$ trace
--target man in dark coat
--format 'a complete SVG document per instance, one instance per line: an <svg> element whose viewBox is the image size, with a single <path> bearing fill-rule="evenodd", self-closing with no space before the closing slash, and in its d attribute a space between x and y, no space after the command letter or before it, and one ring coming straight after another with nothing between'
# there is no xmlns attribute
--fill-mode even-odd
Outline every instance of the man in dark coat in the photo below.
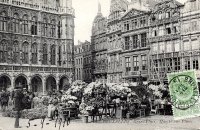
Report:
<svg viewBox="0 0 200 130"><path fill-rule="evenodd" d="M17 111L15 123L15 128L19 128L19 121L20 115L20 111L24 109L23 107L23 103L22 100L24 96L23 92L21 88L15 88L14 97L14 110Z"/></svg>

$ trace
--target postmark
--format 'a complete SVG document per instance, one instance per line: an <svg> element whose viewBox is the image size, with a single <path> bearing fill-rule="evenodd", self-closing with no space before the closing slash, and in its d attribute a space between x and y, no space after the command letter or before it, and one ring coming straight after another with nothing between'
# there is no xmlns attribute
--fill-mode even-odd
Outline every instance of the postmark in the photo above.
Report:
<svg viewBox="0 0 200 130"><path fill-rule="evenodd" d="M181 75L175 76L171 79L169 83L171 96L171 100L173 105L178 109L183 109L181 110L187 109L194 105L198 100L199 93L198 91L198 87L195 78L190 76L186 74L185 75Z"/></svg>
<svg viewBox="0 0 200 130"><path fill-rule="evenodd" d="M173 115L175 120L189 118L193 117L200 116L200 111L196 111L198 110L196 109L200 107L199 100L199 90L196 75L195 70L190 70L188 71L179 72L175 73L171 73L166 76L168 76L169 88L171 99L173 111Z"/></svg>

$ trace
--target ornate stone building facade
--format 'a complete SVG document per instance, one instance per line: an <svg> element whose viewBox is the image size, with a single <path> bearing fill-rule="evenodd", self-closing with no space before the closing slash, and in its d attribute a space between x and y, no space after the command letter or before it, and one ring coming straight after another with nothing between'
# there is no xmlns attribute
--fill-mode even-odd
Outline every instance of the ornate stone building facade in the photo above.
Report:
<svg viewBox="0 0 200 130"><path fill-rule="evenodd" d="M72 0L0 0L0 89L7 88L13 88L19 86L25 87L34 92L37 92L45 94L48 91L55 89L62 89L70 81L73 70L73 52L74 22L74 10L72 7Z"/></svg>
<svg viewBox="0 0 200 130"><path fill-rule="evenodd" d="M107 55L108 57L108 71L107 82L112 83L117 83L122 81L122 58L120 54L121 50L122 52L121 43L121 18L124 13L128 10L128 6L129 2L125 0L111 0L110 11L110 13L108 17L107 26L107 35L106 33L108 49Z"/></svg>
<svg viewBox="0 0 200 130"><path fill-rule="evenodd" d="M107 70L108 65L107 60L107 39L106 35L107 23L107 19L104 17L103 16L101 12L101 7L99 3L98 8L98 12L96 17L95 18L93 22L92 31L91 41L92 53L92 70L93 80L100 80L107 79Z"/></svg>
<svg viewBox="0 0 200 130"><path fill-rule="evenodd" d="M124 78L126 82L130 82L139 83L137 79L142 78L143 81L147 81L148 77L148 58L150 47L148 43L149 29L149 17L150 11L149 6L144 5L144 3L135 2L135 1L130 4L130 8L129 11L124 14L121 19L122 27L122 42L123 50L121 53L122 58L123 62L122 61L123 71L123 76L122 74L123 80Z"/></svg>
<svg viewBox="0 0 200 130"><path fill-rule="evenodd" d="M181 13L181 46L182 46L179 53L181 54L181 60L182 70L194 69L199 71L200 69L200 16L200 0L195 0L193 1L187 1L185 4L184 8L182 8ZM199 74L198 77L199 78L200 78Z"/></svg>
<svg viewBox="0 0 200 130"><path fill-rule="evenodd" d="M151 49L149 57L149 61L150 65L149 70L150 80L154 82L157 82L162 83L166 81L167 83L167 73L174 72L176 72L182 70L181 59L182 61L182 55L180 51L181 47L181 37L180 32L181 22L181 17L180 13L183 6L183 5L175 0L165 0L156 4L150 15L149 37L150 47Z"/></svg>

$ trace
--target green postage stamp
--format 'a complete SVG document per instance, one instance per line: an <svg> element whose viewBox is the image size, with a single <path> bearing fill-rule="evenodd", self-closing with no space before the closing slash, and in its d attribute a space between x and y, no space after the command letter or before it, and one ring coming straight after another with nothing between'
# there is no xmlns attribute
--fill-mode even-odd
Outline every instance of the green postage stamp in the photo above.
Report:
<svg viewBox="0 0 200 130"><path fill-rule="evenodd" d="M200 107L199 94L199 90L197 81L196 74L195 70L191 70L187 71L179 72L175 73L171 73L167 75L169 84L169 88L171 99L173 111L173 115L175 120L183 119L188 118L197 117L195 116L200 116Z"/></svg>

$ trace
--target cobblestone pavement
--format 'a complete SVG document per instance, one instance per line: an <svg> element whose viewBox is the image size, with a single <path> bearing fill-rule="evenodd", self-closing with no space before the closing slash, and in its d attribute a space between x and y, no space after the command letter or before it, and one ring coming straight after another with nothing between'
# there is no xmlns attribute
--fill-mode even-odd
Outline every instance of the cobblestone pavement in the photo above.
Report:
<svg viewBox="0 0 200 130"><path fill-rule="evenodd" d="M89 123L83 123L81 119L72 120L69 126L64 126L66 127L60 126L60 130L199 130L197 129L200 128L200 117L183 120L174 121L172 116L167 116L155 115L153 116L146 117L142 118L138 118L129 120L121 119L123 120L117 119L105 118L101 121L96 121L98 122L92 123L89 119ZM44 127L43 129L41 127L40 120L35 120L31 122L31 126L27 129L28 123L27 125L28 120L24 119L20 119L20 124L21 128L17 128L17 130L55 130L59 130L58 125L55 129L55 121L50 121L47 119L45 120ZM16 130L14 127L14 123L15 119L14 118L0 117L0 130Z"/></svg>

